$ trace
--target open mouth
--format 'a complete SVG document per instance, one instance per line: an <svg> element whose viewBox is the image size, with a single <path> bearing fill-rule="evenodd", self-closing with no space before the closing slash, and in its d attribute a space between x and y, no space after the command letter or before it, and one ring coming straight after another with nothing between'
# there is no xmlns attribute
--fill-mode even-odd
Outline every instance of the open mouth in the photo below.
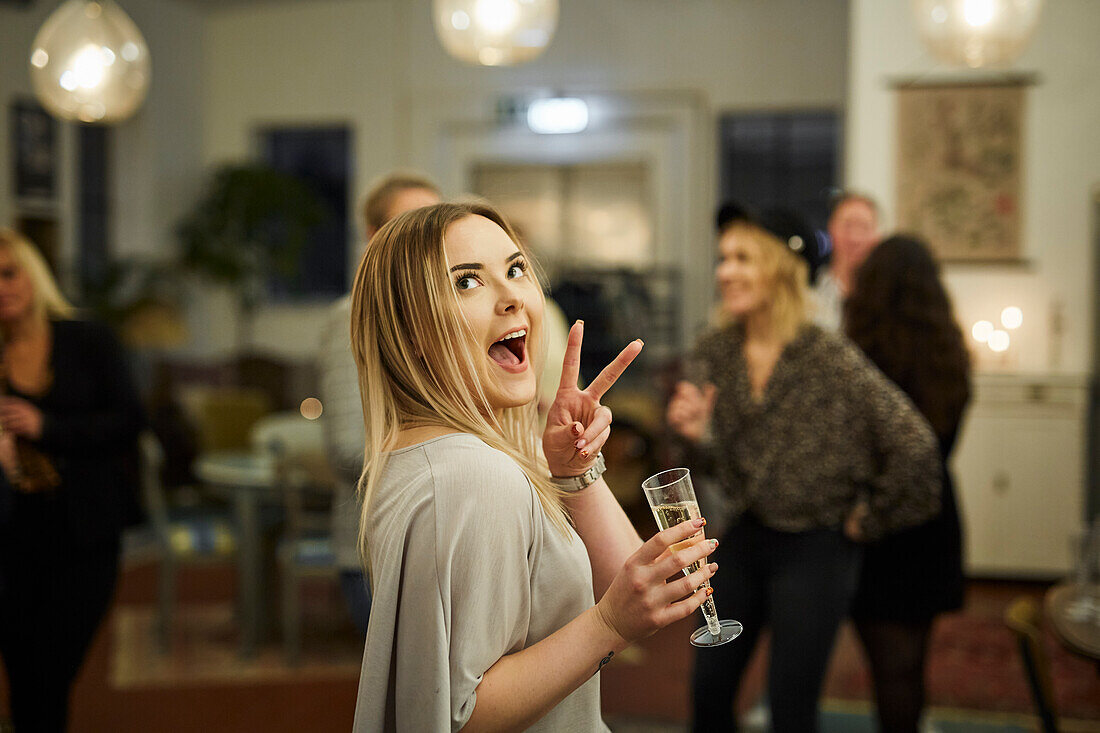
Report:
<svg viewBox="0 0 1100 733"><path fill-rule="evenodd" d="M525 368L527 360L526 343L527 329L518 329L505 335L489 347L488 354L497 364L507 370L516 372L521 371Z"/></svg>

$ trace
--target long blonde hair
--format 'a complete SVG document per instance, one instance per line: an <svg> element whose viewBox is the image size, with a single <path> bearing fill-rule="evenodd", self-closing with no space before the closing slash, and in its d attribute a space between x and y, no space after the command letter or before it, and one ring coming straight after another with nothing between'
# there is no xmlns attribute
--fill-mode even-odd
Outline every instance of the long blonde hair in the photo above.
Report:
<svg viewBox="0 0 1100 733"><path fill-rule="evenodd" d="M770 321L773 332L785 342L794 338L803 324L809 320L811 311L808 281L808 267L805 261L791 250L778 238L760 226L750 221L737 220L726 227L722 233L724 237L728 232L734 231L755 243L762 272L769 285L770 297L768 303ZM729 316L724 314L719 320L730 321Z"/></svg>
<svg viewBox="0 0 1100 733"><path fill-rule="evenodd" d="M62 294L45 259L35 245L16 231L5 227L0 227L0 248L7 250L18 265L26 272L32 283L33 299L33 312L36 318L66 320L74 317L76 310Z"/></svg>
<svg viewBox="0 0 1100 733"><path fill-rule="evenodd" d="M559 492L550 482L548 469L538 447L535 400L524 406L506 409L498 419L488 401L477 365L473 332L463 316L448 269L443 240L449 226L470 216L481 216L499 225L531 262L530 254L499 212L487 204L476 202L438 204L406 212L384 225L372 239L357 271L351 302L351 344L358 371L366 432L364 469L359 484L361 504L360 550L365 559L372 499L384 472L387 456L403 426L440 425L475 436L514 459L533 485L546 515L564 533L568 523ZM532 366L538 375L544 352L542 328L533 324L527 341L535 346Z"/></svg>

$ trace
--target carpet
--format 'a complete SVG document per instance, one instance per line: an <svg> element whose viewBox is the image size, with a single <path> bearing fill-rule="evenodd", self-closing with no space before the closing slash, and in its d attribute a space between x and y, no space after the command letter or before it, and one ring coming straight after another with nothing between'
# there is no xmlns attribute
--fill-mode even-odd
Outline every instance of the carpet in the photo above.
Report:
<svg viewBox="0 0 1100 733"><path fill-rule="evenodd" d="M326 678L359 679L362 647L354 630L314 622L304 629L302 662L290 667L286 662L280 646L273 643L262 646L254 659L244 660L237 655L238 636L231 605L226 602L180 606L175 613L169 653L161 654L156 647L154 635L155 608L151 605L119 605L113 615L113 647L110 661L109 686L121 691L139 688L219 684L258 684L266 682L279 683Z"/></svg>
<svg viewBox="0 0 1100 733"><path fill-rule="evenodd" d="M1045 585L971 582L964 611L941 617L934 627L926 675L929 707L1013 716L1016 725L1018 716L1030 716L1034 708L1014 636L1002 622L1003 610L1016 595L1029 594L1041 599ZM638 644L623 658L605 668L601 676L605 716L682 722L688 718L690 678L694 651L686 639L699 622L695 618L669 627ZM1048 632L1044 644L1051 661L1053 682L1060 718L1076 720L1075 730L1100 730L1100 669L1094 661L1071 654ZM871 686L862 651L853 628L845 624L838 637L823 690L823 699L841 705L867 702L871 697ZM768 643L764 639L751 662L738 701L738 709L745 712L764 694Z"/></svg>

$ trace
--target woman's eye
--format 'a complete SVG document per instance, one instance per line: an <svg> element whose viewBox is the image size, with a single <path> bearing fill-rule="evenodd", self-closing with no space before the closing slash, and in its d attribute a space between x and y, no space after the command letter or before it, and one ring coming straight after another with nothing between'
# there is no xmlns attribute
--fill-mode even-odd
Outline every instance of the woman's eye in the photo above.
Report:
<svg viewBox="0 0 1100 733"><path fill-rule="evenodd" d="M467 275L458 278L455 282L456 289L461 290L469 290L478 287L480 283L478 281L473 275Z"/></svg>
<svg viewBox="0 0 1100 733"><path fill-rule="evenodd" d="M513 279L521 277L526 273L526 265L522 264L512 264L508 270L508 275L509 279Z"/></svg>

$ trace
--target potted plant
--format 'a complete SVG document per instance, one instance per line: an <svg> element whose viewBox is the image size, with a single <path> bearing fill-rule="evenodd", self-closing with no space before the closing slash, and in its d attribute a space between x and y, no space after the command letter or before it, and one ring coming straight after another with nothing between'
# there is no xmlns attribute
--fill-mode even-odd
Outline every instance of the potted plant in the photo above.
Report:
<svg viewBox="0 0 1100 733"><path fill-rule="evenodd" d="M255 308L263 298L269 276L278 275L291 276L297 267L302 250L312 230L325 219L325 206L309 187L299 179L262 164L233 164L217 169L203 196L180 222L177 229L182 267L212 282L227 286L235 291L239 309L238 344L250 344Z"/></svg>

